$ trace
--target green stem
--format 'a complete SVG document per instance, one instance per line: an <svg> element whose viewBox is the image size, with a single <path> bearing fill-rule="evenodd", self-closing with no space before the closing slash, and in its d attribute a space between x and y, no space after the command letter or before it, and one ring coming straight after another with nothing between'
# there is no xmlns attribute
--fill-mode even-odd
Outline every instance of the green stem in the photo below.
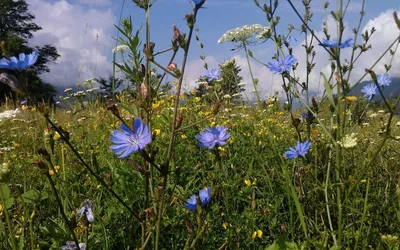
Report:
<svg viewBox="0 0 400 250"><path fill-rule="evenodd" d="M367 183L366 192L364 200L364 207L359 232L356 237L356 243L354 249L358 249L357 246L358 248L359 239L362 233L362 230L363 228L366 215L368 206L368 197L369 191L370 181L368 178Z"/></svg>
<svg viewBox="0 0 400 250"><path fill-rule="evenodd" d="M17 246L15 241L15 237L14 236L10 219L8 212L8 210L5 203L5 199L2 191L0 188L0 195L3 208L3 209L5 216L7 225L9 232L9 239L11 240L12 248L13 250L17 250Z"/></svg>
<svg viewBox="0 0 400 250"><path fill-rule="evenodd" d="M254 78L252 70L250 63L248 52L247 46L245 41L243 42L242 42L244 50L245 50L246 58L248 64L249 72L251 77L255 92L257 100L257 103L261 101L257 88L255 79Z"/></svg>

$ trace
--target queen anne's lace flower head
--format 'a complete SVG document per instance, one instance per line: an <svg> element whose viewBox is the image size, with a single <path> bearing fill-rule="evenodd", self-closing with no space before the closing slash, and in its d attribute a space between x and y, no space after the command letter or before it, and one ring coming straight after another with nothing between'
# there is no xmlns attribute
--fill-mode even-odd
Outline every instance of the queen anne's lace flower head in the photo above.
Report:
<svg viewBox="0 0 400 250"><path fill-rule="evenodd" d="M252 25L246 25L233 29L229 30L223 34L223 35L218 41L218 43L229 42L247 42L256 35L263 31L264 31L264 27L259 24L254 24Z"/></svg>

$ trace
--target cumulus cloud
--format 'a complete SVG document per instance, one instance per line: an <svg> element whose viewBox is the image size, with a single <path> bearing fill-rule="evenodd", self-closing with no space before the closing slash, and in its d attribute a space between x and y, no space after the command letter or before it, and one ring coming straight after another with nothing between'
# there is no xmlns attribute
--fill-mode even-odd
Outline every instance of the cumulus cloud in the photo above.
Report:
<svg viewBox="0 0 400 250"><path fill-rule="evenodd" d="M60 57L55 64L50 65L51 72L47 74L43 74L42 78L58 88L70 86L89 78L110 75L112 65L110 58L111 50L115 43L111 37L114 30L114 23L116 23L116 18L110 8L104 9L97 7L99 5L103 6L111 2L108 0L81 0L77 3L72 4L64 0L57 1L35 0L28 0L30 11L36 17L35 22L43 28L43 29L35 33L33 39L29 42L34 46L41 46L45 44L54 45L57 49ZM79 3L85 3L85 6ZM94 4L97 6L90 6Z"/></svg>

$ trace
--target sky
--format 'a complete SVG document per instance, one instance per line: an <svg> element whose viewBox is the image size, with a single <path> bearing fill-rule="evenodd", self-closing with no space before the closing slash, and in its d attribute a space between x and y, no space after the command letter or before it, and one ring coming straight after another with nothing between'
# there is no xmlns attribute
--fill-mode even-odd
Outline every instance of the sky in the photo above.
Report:
<svg viewBox="0 0 400 250"><path fill-rule="evenodd" d="M143 38L145 16L143 9L139 8L130 0L26 0L29 5L29 11L36 16L35 22L43 28L34 34L30 44L34 46L49 44L55 46L61 56L56 63L50 65L51 72L43 75L42 78L60 89L66 88L81 83L86 79L100 77L108 77L112 71L112 50L116 45L114 38L118 35L115 26L119 24L120 17L131 17L135 29L140 29ZM218 39L227 31L243 25L260 24L264 26L268 24L264 13L256 7L253 0L207 0L200 11L197 20L200 41L205 45L202 51L196 40L192 40L185 77L184 87L187 91L197 87L196 79L205 72L200 56L204 55L210 68L216 67L225 60L235 58L242 70L241 74L246 83L247 95L251 95L252 88L247 62L243 50L231 51L236 46L232 43L217 44ZM350 81L356 82L393 41L400 32L393 20L393 11L400 12L400 0L366 0L365 7L366 14L361 25L362 32L373 27L377 30L371 39L372 49L360 57ZM156 45L155 52L169 47L173 32L172 26L176 25L182 33L188 31L184 16L192 11L189 0L157 0L152 7L150 15L151 39ZM264 66L252 60L251 67L255 76L259 81L259 89L264 97L282 90L279 76L274 75ZM327 17L329 30L332 34L336 34L336 27L332 18L325 15L322 7L325 0L313 0L311 6L313 17L310 25L320 39L324 38L322 31L322 23ZM277 32L283 35L287 33L287 28L290 23L296 28L300 27L301 23L286 0L279 0L279 6L276 15L281 17ZM320 72L329 73L329 62L327 54L321 47L316 45L316 67L311 77L310 88L314 91L321 91ZM344 34L345 38L353 37L352 29L357 27L359 21L362 0L351 0L345 19L346 28ZM293 54L299 61L297 76L304 79L305 60L304 44L305 36L297 30L290 34L299 40L293 49ZM254 55L264 63L270 62L275 50L272 40L249 47ZM393 60L391 75L400 77L400 55ZM391 57L385 56L375 69L377 73L384 73L384 63L389 63ZM165 66L171 54L165 54L155 59ZM300 13L304 12L300 0L293 0ZM350 57L351 49L347 49L343 54L343 60ZM330 0L330 10L336 10L336 0ZM182 54L174 61L180 66L182 62ZM261 5L265 0L259 0Z"/></svg>

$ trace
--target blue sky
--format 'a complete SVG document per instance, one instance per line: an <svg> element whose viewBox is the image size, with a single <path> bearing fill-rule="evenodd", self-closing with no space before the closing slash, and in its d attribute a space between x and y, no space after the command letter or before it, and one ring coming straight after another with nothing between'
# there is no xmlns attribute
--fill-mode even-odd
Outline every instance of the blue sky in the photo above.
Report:
<svg viewBox="0 0 400 250"><path fill-rule="evenodd" d="M37 33L32 41L33 45L52 44L58 48L62 56L58 62L51 67L52 72L44 76L49 81L58 86L69 86L88 78L109 75L111 71L111 49L115 46L115 42L111 37L116 35L115 25L118 21L124 0L26 0L30 5L30 9L36 16L36 22L44 28ZM245 81L249 81L249 73L244 58L243 51L230 51L235 45L230 43L217 44L217 40L228 30L247 24L260 24L266 26L267 22L264 13L254 5L253 0L207 0L200 12L198 18L197 26L200 30L200 39L204 46L204 53L210 66L215 67L224 60L234 57L242 68L242 73ZM363 72L390 43L395 35L399 32L393 24L392 11L400 11L400 0L367 0L364 20L361 26L363 30L377 25L377 33L371 41L374 50L361 57L359 72ZM157 0L151 11L151 40L156 43L156 51L169 47L172 34L172 25L175 24L183 33L188 31L184 18L185 14L191 13L191 6L188 0ZM189 90L195 86L195 79L205 72L199 59L200 53L198 45L194 39L190 51L187 71L186 86ZM286 35L288 24L300 27L300 21L288 4L286 0L280 0L277 15L282 18L278 28L279 33ZM260 88L266 92L279 91L279 84L275 83L275 77L269 73L265 67L252 62L253 71L260 80ZM362 0L351 0L345 20L347 27L346 36L352 37L351 29L358 24ZM136 29L144 24L144 11L140 9L130 0L126 0L122 13L123 17L131 16ZM322 39L321 26L325 16L322 10L323 0L313 0L311 7L313 15L311 26ZM264 62L268 62L273 55L273 47L271 41L251 48L257 57ZM329 62L321 49L317 48L320 54L317 58L318 66L314 78L317 83L320 70L325 72ZM299 41L297 47L293 49L301 62L302 52L301 45L305 37L297 31L291 32ZM301 13L304 12L299 0L293 0ZM336 9L336 0L330 1L330 10ZM165 64L168 57L164 56L159 59L161 63ZM330 19L328 23L333 32L334 22ZM400 66L400 59L395 59L394 64ZM176 64L181 64L181 57L177 57ZM394 75L400 75L400 71L393 70ZM376 69L382 70L383 66ZM260 4L265 2L260 0Z"/></svg>

